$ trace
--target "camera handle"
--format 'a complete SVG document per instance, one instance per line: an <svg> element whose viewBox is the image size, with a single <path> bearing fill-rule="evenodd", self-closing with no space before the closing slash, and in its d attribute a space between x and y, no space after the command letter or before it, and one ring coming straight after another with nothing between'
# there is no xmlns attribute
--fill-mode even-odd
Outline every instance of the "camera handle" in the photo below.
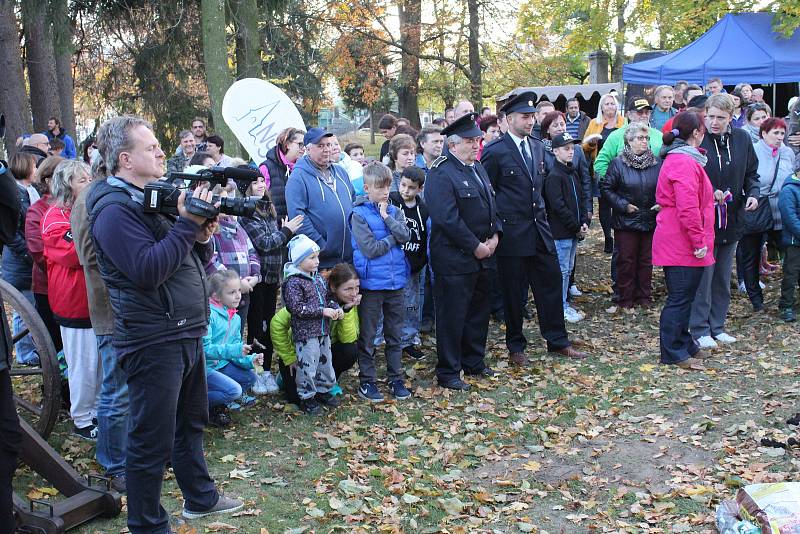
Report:
<svg viewBox="0 0 800 534"><path fill-rule="evenodd" d="M219 212L217 208L212 204L193 196L187 198L185 202L186 210L190 213L208 219L212 219L217 216Z"/></svg>

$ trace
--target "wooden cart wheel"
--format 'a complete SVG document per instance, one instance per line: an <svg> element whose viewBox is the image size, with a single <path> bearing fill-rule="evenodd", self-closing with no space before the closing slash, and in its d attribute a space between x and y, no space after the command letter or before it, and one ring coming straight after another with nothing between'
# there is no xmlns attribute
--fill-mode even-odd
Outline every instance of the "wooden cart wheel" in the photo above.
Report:
<svg viewBox="0 0 800 534"><path fill-rule="evenodd" d="M5 281L0 280L0 288L5 306L5 319L10 331L12 313L16 312L22 319L27 328L13 336L12 344L30 333L40 361L39 365L29 366L18 364L14 357L11 373L17 412L46 440L55 425L61 406L61 378L54 344L44 323L32 304L15 288Z"/></svg>

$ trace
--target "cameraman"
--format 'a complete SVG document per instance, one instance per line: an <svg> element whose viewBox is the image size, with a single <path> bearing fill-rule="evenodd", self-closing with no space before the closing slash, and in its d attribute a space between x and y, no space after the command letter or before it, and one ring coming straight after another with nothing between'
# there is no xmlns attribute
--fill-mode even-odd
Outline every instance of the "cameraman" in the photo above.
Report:
<svg viewBox="0 0 800 534"><path fill-rule="evenodd" d="M6 319L2 298L0 296L0 316L3 320L0 324L0 532L15 532L12 499L12 481L21 444L22 436L13 396L10 374L11 362L11 338ZM20 203L16 183L4 162L0 161L0 248L15 238L19 217Z"/></svg>
<svg viewBox="0 0 800 534"><path fill-rule="evenodd" d="M143 188L163 176L165 156L149 124L141 118L125 116L107 120L98 131L97 144L107 168L108 179L92 188L86 200L91 235L94 241L99 269L108 289L115 316L113 343L127 378L130 403L130 416L126 467L128 498L128 527L133 534L171 532L167 513L159 502L166 461L170 460L184 498L183 516L190 519L216 513L231 512L242 508L242 501L219 495L208 473L203 453L203 430L208 418L207 391L202 340L207 324L207 292L204 268L213 251L209 243L217 222L189 213L184 204L185 192L178 199L178 217L143 211ZM198 188L193 196L208 203L213 197L208 190Z"/></svg>

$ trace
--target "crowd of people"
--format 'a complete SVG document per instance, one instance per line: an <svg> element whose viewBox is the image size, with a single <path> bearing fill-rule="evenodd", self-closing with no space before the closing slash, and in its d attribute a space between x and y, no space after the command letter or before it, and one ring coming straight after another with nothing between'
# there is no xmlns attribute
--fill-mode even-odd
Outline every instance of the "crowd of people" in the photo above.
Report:
<svg viewBox="0 0 800 534"><path fill-rule="evenodd" d="M230 412L255 404L257 395L281 392L307 415L338 407L342 401L341 375L358 365L357 395L369 402L412 397L402 358L425 359L419 335L436 330L436 384L452 390L469 390L468 375L478 380L496 375L485 359L490 316L503 323L510 365L528 364L523 322L533 316L527 305L532 290L539 328L548 351L557 357L586 359L566 327L587 317L575 304L578 251L592 223L596 197L614 291L614 307L627 314L652 305L652 266L663 266L667 296L660 318L660 362L701 371L712 347L737 340L726 328L734 259L742 288L757 314L765 310L760 274L784 265L779 312L784 321L795 321L794 290L800 280L800 105L794 97L786 120L776 117L749 84L739 84L728 94L719 79L711 79L704 88L681 81L629 99L622 111L616 92L601 96L595 118L580 109L579 99L567 99L563 112L531 91L514 94L495 112L463 100L417 132L408 119L385 114L377 125L386 140L372 162L360 143L341 145L325 128L284 129L264 161L251 165L225 154L225 140L207 132L205 121L197 117L168 158L145 120L127 115L105 121L78 161L74 143L54 117L47 132L23 138L4 175L14 187L3 217L3 276L33 303L65 361L74 434L97 443L96 456L115 489L128 492L128 525L131 532L170 532L167 514L159 502L164 471L170 461L185 500L183 516L189 519L238 510L243 502L218 492L203 459L203 428L231 424ZM173 213L145 211L145 188L156 182L186 184ZM218 195L250 199L253 208L243 214L200 215L191 205L219 206ZM222 186L185 178L204 169L237 166L253 171ZM28 335L15 343L17 364L38 365L36 349ZM385 388L378 374L376 356L381 346L386 359ZM11 335L23 329L22 319L14 316Z"/></svg>

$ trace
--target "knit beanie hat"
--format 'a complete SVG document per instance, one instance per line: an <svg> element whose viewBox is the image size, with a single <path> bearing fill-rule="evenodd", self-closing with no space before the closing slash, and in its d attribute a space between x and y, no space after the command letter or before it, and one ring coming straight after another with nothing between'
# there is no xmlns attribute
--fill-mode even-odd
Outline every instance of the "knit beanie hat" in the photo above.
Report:
<svg viewBox="0 0 800 534"><path fill-rule="evenodd" d="M312 240L303 234L298 234L291 239L288 243L288 253L289 261L296 267L300 265L302 261L315 252L320 252L320 247Z"/></svg>

